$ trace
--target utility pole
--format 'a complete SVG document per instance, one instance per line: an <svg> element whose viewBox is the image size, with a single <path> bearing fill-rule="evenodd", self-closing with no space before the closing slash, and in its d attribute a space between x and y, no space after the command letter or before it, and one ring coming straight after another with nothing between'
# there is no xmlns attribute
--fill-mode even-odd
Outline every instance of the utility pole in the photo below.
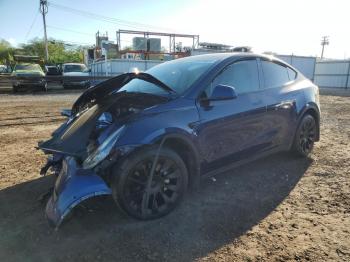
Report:
<svg viewBox="0 0 350 262"><path fill-rule="evenodd" d="M47 35L46 26L46 20L45 15L47 14L48 10L47 0L40 0L40 12L42 13L43 19L44 34L45 48L45 58L46 62L47 62L49 58L48 49Z"/></svg>
<svg viewBox="0 0 350 262"><path fill-rule="evenodd" d="M329 36L323 36L321 42L322 48L321 59L323 59L324 53L324 51L325 45L329 45Z"/></svg>

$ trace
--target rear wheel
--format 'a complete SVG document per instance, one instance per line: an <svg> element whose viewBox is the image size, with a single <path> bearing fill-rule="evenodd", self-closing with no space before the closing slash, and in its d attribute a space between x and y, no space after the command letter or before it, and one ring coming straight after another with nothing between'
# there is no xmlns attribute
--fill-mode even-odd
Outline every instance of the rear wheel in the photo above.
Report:
<svg viewBox="0 0 350 262"><path fill-rule="evenodd" d="M135 153L127 158L115 171L115 178L112 184L113 197L117 203L126 213L135 218L145 220L159 218L169 213L181 202L186 190L188 182L188 175L186 167L182 159L173 151L163 147L159 152L158 160L154 167L153 177L151 174L152 167L157 153L158 148L152 148Z"/></svg>
<svg viewBox="0 0 350 262"><path fill-rule="evenodd" d="M317 132L317 126L316 121L314 117L308 114L303 117L297 130L293 145L293 149L292 147L293 152L300 156L305 157L306 157L312 152Z"/></svg>

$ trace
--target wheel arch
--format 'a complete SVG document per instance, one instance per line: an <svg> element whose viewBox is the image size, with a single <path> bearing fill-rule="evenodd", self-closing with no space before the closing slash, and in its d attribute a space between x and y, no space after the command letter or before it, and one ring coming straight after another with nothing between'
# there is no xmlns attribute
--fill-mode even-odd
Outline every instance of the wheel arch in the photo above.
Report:
<svg viewBox="0 0 350 262"><path fill-rule="evenodd" d="M164 146L174 151L181 157L185 164L188 171L189 179L189 185L191 188L195 188L198 186L200 178L200 159L199 154L195 146L191 140L185 136L178 134L167 134L157 139L153 144L160 144L164 138Z"/></svg>
<svg viewBox="0 0 350 262"><path fill-rule="evenodd" d="M319 141L320 139L320 112L317 105L313 103L308 103L301 111L298 118L298 122L297 129L305 115L310 114L315 119L317 128L316 140L314 141Z"/></svg>

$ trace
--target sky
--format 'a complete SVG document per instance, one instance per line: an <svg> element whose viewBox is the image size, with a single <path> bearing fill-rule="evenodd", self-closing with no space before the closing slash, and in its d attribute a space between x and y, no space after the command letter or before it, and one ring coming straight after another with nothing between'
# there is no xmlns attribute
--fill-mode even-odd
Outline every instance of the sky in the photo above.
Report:
<svg viewBox="0 0 350 262"><path fill-rule="evenodd" d="M96 31L107 32L111 41L116 40L116 30L123 29L183 33L200 35L200 42L210 42L221 43L236 46L251 46L255 52L264 52L268 51L280 54L291 54L307 56L320 56L321 50L321 36L329 36L330 43L325 49L325 58L350 58L350 22L349 18L350 0L220 0L213 1L199 0L179 0L175 1L155 0L140 1L132 0L101 0L97 1L89 0L49 0L47 19L47 29L48 37L79 44L94 44ZM26 42L35 37L44 37L42 16L39 12L39 0L0 0L0 38L4 39L16 46ZM76 9L95 14L89 17L57 7L57 5ZM96 19L99 15L114 18L113 23ZM122 38L122 45L130 45L131 38L126 36ZM168 46L166 39L162 39L162 45ZM185 46L186 41L182 40Z"/></svg>

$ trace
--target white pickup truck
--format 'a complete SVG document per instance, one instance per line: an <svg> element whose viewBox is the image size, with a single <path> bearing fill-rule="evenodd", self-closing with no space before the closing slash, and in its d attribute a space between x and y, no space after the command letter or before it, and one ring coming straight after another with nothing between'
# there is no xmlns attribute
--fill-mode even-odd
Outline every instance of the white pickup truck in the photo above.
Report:
<svg viewBox="0 0 350 262"><path fill-rule="evenodd" d="M76 63L67 63L62 65L62 74L63 78L62 85L63 83L63 88L76 87L81 87L86 88L90 87L90 83L89 74L90 76L89 70L84 64Z"/></svg>

